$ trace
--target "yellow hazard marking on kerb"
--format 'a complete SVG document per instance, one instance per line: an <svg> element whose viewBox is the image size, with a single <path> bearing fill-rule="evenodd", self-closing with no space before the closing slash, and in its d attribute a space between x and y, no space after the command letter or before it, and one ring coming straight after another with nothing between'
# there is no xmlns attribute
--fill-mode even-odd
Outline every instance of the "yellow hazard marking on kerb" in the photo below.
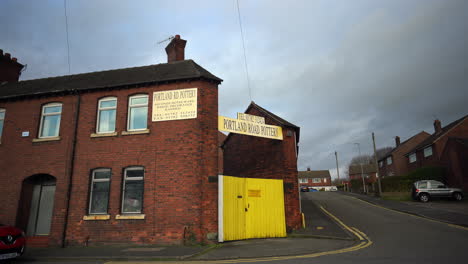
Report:
<svg viewBox="0 0 468 264"><path fill-rule="evenodd" d="M329 255L339 254L351 252L363 249L368 247L372 245L373 243L365 233L361 231L354 227L350 227L345 224L339 219L321 206L320 208L329 216L344 228L359 238L360 242L358 244L348 248L316 253L295 256L265 257L261 258L239 259L224 260L204 261L131 261L131 263L136 264L171 264L188 263L192 264L213 263L223 264L226 263L248 263L274 261L288 260L297 259L312 258ZM106 262L106 264L117 264L126 262L128 261L113 261L109 262Z"/></svg>
<svg viewBox="0 0 468 264"><path fill-rule="evenodd" d="M454 224L447 223L439 220L434 219L416 215L411 214L404 212L399 211L385 207L375 204L372 203L358 198L349 196L351 197L350 198L366 203L375 207L376 207L390 211L395 212L400 214L409 216L426 220L431 222L443 224L451 227L468 231L468 228L466 227Z"/></svg>

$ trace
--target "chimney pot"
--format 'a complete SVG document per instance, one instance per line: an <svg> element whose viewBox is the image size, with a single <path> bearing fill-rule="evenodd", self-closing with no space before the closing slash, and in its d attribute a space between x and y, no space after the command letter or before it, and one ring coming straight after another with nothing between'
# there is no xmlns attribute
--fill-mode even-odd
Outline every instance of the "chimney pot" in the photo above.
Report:
<svg viewBox="0 0 468 264"><path fill-rule="evenodd" d="M396 147L398 147L401 143L400 142L400 138L401 137L397 136L395 138Z"/></svg>
<svg viewBox="0 0 468 264"><path fill-rule="evenodd" d="M311 170L309 166L307 169L307 171L310 171Z"/></svg>
<svg viewBox="0 0 468 264"><path fill-rule="evenodd" d="M12 60L12 61L17 62L17 58L13 57Z"/></svg>
<svg viewBox="0 0 468 264"><path fill-rule="evenodd" d="M3 56L3 51L4 50L0 49L0 56Z"/></svg>
<svg viewBox="0 0 468 264"><path fill-rule="evenodd" d="M434 122L434 126L435 134L437 134L441 132L442 130L441 125L441 121L437 119Z"/></svg>
<svg viewBox="0 0 468 264"><path fill-rule="evenodd" d="M4 57L5 56L9 61L11 57L11 54L9 53L5 53Z"/></svg>
<svg viewBox="0 0 468 264"><path fill-rule="evenodd" d="M185 59L185 49L186 43L187 41L180 38L180 35L175 35L175 36L171 41L166 47L165 49L167 54L168 59L168 63L176 61L181 61Z"/></svg>

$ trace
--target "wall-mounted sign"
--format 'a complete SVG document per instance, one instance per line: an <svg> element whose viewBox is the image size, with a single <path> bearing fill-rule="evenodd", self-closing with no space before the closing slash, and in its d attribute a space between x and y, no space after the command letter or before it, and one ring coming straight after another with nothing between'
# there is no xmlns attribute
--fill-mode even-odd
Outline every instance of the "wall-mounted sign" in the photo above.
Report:
<svg viewBox="0 0 468 264"><path fill-rule="evenodd" d="M260 116L258 116L242 113L237 113L237 119L261 124L265 124L265 118Z"/></svg>
<svg viewBox="0 0 468 264"><path fill-rule="evenodd" d="M248 197L261 197L261 190L250 190L249 188L248 193Z"/></svg>
<svg viewBox="0 0 468 264"><path fill-rule="evenodd" d="M166 91L156 92L153 93L153 105L152 120L153 122L174 120L191 119L197 118L197 88L191 88L187 89L183 89Z"/></svg>
<svg viewBox="0 0 468 264"><path fill-rule="evenodd" d="M256 123L237 119L228 118L223 116L218 116L218 130L246 135L261 137L280 140L283 140L282 128L278 126L269 125Z"/></svg>
<svg viewBox="0 0 468 264"><path fill-rule="evenodd" d="M22 133L22 137L28 137L29 135L29 131L23 131Z"/></svg>

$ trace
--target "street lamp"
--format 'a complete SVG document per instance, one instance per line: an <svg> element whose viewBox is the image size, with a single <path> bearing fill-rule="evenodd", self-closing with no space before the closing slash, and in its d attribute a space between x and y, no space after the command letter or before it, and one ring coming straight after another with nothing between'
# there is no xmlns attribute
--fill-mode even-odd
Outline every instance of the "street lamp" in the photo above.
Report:
<svg viewBox="0 0 468 264"><path fill-rule="evenodd" d="M360 159L359 162L361 170L361 176L363 184L363 189L364 193L367 193L366 190L365 180L363 174L363 169L362 162ZM359 155L359 159L361 158L360 143L353 143L358 146Z"/></svg>

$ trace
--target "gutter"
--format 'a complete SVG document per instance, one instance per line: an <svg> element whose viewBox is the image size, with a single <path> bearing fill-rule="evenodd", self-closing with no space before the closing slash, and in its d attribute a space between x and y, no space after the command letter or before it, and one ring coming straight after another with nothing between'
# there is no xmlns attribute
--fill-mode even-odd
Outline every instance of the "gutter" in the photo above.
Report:
<svg viewBox="0 0 468 264"><path fill-rule="evenodd" d="M69 212L71 200L71 194L73 183L73 175L75 162L76 152L77 135L78 129L78 122L80 110L81 99L81 95L75 90L74 91L77 95L77 99L75 113L74 128L72 142L72 147L71 151L70 164L68 173L69 181L67 193L67 204L66 208L65 215L64 227L62 237L62 248L66 247L66 242L67 232L69 217Z"/></svg>

